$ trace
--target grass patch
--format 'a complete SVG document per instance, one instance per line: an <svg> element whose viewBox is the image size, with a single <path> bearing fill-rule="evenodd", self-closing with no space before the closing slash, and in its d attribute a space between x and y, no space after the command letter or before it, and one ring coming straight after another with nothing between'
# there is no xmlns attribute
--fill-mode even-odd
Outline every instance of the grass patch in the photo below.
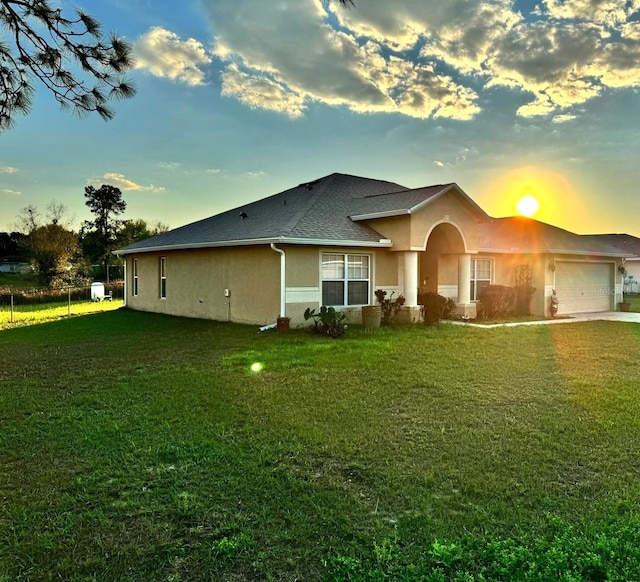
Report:
<svg viewBox="0 0 640 582"><path fill-rule="evenodd" d="M0 497L0 578L11 580L572 580L629 580L640 570L640 486L636 457L640 446L640 396L637 389L637 362L640 357L640 325L611 322L486 329L444 325L365 331L354 327L340 340L318 338L302 332L257 334L256 328L121 310L0 331Z"/></svg>
<svg viewBox="0 0 640 582"><path fill-rule="evenodd" d="M640 312L640 294L625 294L624 299L625 301L631 303L631 312Z"/></svg>
<svg viewBox="0 0 640 582"><path fill-rule="evenodd" d="M38 288L40 285L36 273L4 273L4 272L0 274L0 289L8 291L20 291L28 289Z"/></svg>
<svg viewBox="0 0 640 582"><path fill-rule="evenodd" d="M87 301L77 301L58 303L50 303L30 305L15 305L12 314L10 306L0 305L0 330L55 321L68 316L86 315L116 310L123 306L123 300L114 300L101 302Z"/></svg>

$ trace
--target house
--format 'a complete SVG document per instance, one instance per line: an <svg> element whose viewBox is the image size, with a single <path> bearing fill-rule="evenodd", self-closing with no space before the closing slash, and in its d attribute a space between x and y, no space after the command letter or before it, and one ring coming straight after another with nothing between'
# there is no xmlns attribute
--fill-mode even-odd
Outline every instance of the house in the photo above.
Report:
<svg viewBox="0 0 640 582"><path fill-rule="evenodd" d="M556 289L560 314L614 310L622 298L623 279L618 270L623 261L636 256L595 237L583 236L525 217L491 218L455 183L412 189L390 182L335 173L257 201L121 248L115 253L126 260L126 303L130 308L183 316L255 324L270 324L279 316L290 316L292 325L302 324L305 309L328 305L339 306L354 324L360 321L361 306L375 303L376 288L405 295L404 319L410 321L419 319L418 293L431 290L454 299L460 314L474 317L480 289L489 284L513 285L523 281L537 288L531 302L532 313L549 316L552 291Z"/></svg>
<svg viewBox="0 0 640 582"><path fill-rule="evenodd" d="M627 234L600 234L591 236L600 241L616 247L628 254L633 254L634 256L625 258L623 266L624 268L624 293L636 294L640 292L640 238Z"/></svg>
<svg viewBox="0 0 640 582"><path fill-rule="evenodd" d="M21 274L29 272L31 270L29 265L30 264L18 258L10 257L4 257L0 259L0 272L5 273L19 273Z"/></svg>

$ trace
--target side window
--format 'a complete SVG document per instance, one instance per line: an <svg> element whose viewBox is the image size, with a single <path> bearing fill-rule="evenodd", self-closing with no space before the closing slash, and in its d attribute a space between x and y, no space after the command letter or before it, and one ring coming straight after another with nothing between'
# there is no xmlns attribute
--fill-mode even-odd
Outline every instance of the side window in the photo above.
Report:
<svg viewBox="0 0 640 582"><path fill-rule="evenodd" d="M138 296L138 259L133 259L132 266L132 292L133 296Z"/></svg>
<svg viewBox="0 0 640 582"><path fill-rule="evenodd" d="M160 275L160 298L165 300L166 296L166 257L160 257L160 269L159 267Z"/></svg>

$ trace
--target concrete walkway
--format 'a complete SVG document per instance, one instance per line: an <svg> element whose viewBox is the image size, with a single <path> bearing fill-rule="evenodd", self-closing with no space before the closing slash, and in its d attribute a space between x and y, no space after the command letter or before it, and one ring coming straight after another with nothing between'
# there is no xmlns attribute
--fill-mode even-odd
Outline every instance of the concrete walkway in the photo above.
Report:
<svg viewBox="0 0 640 582"><path fill-rule="evenodd" d="M569 316L565 316L555 319L550 319L535 321L514 322L493 324L471 323L451 321L452 324L484 328L509 327L529 325L559 324L564 323L574 323L578 322L604 320L636 323L640 323L640 313L609 311L604 312L577 314Z"/></svg>

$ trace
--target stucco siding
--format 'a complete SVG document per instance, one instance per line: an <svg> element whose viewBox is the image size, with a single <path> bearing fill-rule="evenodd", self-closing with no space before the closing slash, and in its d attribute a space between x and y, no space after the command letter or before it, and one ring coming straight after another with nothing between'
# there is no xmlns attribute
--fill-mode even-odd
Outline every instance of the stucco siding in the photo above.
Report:
<svg viewBox="0 0 640 582"><path fill-rule="evenodd" d="M147 253L127 257L127 267L129 278L127 303L130 308L173 315L245 323L267 323L275 320L279 309L280 275L280 262L279 255L267 247L234 248ZM166 298L160 298L160 259L166 256ZM138 259L138 295L134 297L132 281L133 273L132 264L134 259Z"/></svg>

